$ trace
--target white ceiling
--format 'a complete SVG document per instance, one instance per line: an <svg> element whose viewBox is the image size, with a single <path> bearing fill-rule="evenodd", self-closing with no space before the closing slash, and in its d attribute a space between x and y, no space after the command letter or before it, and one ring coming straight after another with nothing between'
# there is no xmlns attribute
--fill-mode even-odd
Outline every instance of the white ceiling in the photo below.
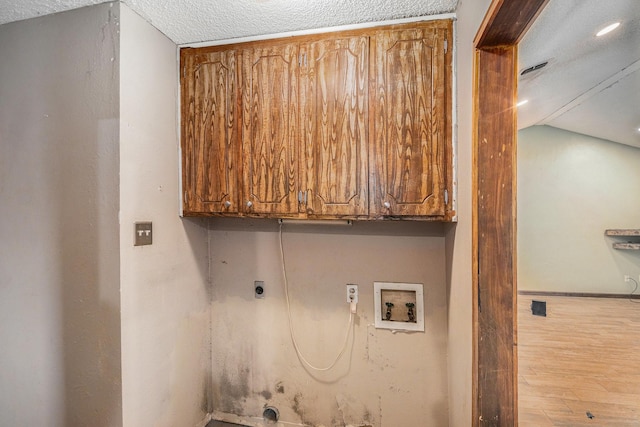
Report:
<svg viewBox="0 0 640 427"><path fill-rule="evenodd" d="M255 0L125 0L126 4L170 38L177 44L184 44L326 27L447 13L455 11L457 0ZM0 0L0 24L6 23L105 2L102 0Z"/></svg>
<svg viewBox="0 0 640 427"><path fill-rule="evenodd" d="M633 146L640 147L640 0L551 0L520 44L519 51L520 71L544 61L550 61L546 67L521 77L519 85L519 100L528 99L528 103L518 108L519 129L540 123ZM614 31L602 37L596 37L595 33L608 24L620 21L621 25Z"/></svg>

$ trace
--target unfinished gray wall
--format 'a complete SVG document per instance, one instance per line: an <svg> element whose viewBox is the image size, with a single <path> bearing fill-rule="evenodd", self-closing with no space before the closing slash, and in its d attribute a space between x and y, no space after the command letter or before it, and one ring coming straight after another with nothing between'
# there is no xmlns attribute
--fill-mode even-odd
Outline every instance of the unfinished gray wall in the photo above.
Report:
<svg viewBox="0 0 640 427"><path fill-rule="evenodd" d="M447 277L448 332L449 380L449 425L453 427L463 427L471 425L472 409L472 371L473 367L472 350L473 303L472 258L472 201L473 187L472 182L473 114L473 63L474 55L473 40L491 2L490 0L459 0L456 12L455 32L456 42L455 92L457 119L455 130L457 146L456 154L457 202L458 223L446 225Z"/></svg>
<svg viewBox="0 0 640 427"><path fill-rule="evenodd" d="M118 6L107 4L0 26L0 415L0 424L4 426L46 425L55 427L118 426L122 425L121 402L118 202L118 87L119 49L117 33Z"/></svg>
<svg viewBox="0 0 640 427"><path fill-rule="evenodd" d="M125 5L121 5L120 109L121 113L120 147L120 253L121 259L123 410L124 425L128 427L150 426L159 427L194 427L207 418L210 380L210 302L206 221L179 218L177 103L178 88L177 49L175 44ZM135 221L152 221L154 234L152 246L133 246Z"/></svg>
<svg viewBox="0 0 640 427"><path fill-rule="evenodd" d="M356 224L351 227L284 225L283 244L288 275L292 317L296 338L305 357L318 367L326 367L340 350L349 317L349 306L346 302L346 283L359 284L360 302L346 352L335 368L325 372L315 372L302 366L293 348L289 330L277 225L273 221L213 220L210 237L213 290L212 319L214 408L216 417L245 422L261 417L264 405L274 405L280 410L281 420L299 425L328 426L344 425L385 427L430 425L443 426L448 424L447 361L447 321L444 238L442 224ZM425 332L404 333L374 328L373 281L424 283ZM264 280L266 289L265 299L254 299L254 280Z"/></svg>

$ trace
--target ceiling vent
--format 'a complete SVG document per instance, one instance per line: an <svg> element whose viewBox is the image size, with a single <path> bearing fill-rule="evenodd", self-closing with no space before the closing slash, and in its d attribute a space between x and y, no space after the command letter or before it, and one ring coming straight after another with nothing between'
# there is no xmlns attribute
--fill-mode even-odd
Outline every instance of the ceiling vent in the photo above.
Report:
<svg viewBox="0 0 640 427"><path fill-rule="evenodd" d="M532 72L535 71L539 70L545 67L548 63L548 61L544 61L546 62L543 62L525 69L524 70L520 72L520 76L523 76Z"/></svg>

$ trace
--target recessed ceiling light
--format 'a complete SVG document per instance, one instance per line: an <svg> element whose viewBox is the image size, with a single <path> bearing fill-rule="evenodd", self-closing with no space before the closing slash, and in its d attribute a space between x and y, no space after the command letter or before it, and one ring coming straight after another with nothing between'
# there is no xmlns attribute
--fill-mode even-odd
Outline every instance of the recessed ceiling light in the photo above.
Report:
<svg viewBox="0 0 640 427"><path fill-rule="evenodd" d="M523 99L525 100L520 101L515 105L518 107L519 107L529 102L527 99Z"/></svg>
<svg viewBox="0 0 640 427"><path fill-rule="evenodd" d="M596 36L600 37L612 31L617 28L620 24L620 22L616 22L605 27L596 33Z"/></svg>

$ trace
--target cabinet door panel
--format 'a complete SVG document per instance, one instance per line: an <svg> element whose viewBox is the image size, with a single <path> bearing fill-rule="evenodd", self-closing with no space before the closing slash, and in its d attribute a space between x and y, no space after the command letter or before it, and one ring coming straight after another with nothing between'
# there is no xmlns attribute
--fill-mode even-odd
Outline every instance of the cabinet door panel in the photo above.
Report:
<svg viewBox="0 0 640 427"><path fill-rule="evenodd" d="M238 157L236 99L236 59L234 50L193 55L183 54L182 115L183 184L184 192L184 214L197 213L238 213Z"/></svg>
<svg viewBox="0 0 640 427"><path fill-rule="evenodd" d="M242 57L243 101L243 128L244 186L245 212L252 213L293 214L298 212L298 167L297 130L298 105L297 96L297 72L298 58L296 45L276 45L245 50Z"/></svg>
<svg viewBox="0 0 640 427"><path fill-rule="evenodd" d="M445 64L444 46L445 32L437 29L416 29L412 30L383 32L376 36L376 83L374 123L374 143L371 155L375 162L376 172L374 179L375 195L372 199L372 215L425 216L439 216L445 214L444 193L446 181L445 150L447 131Z"/></svg>
<svg viewBox="0 0 640 427"><path fill-rule="evenodd" d="M368 211L367 183L368 177L367 159L368 119L368 53L369 45L367 36L313 42L303 47L301 53L305 59L301 77L302 128L306 163L305 172L308 195L307 212L311 215L343 216L366 215Z"/></svg>

